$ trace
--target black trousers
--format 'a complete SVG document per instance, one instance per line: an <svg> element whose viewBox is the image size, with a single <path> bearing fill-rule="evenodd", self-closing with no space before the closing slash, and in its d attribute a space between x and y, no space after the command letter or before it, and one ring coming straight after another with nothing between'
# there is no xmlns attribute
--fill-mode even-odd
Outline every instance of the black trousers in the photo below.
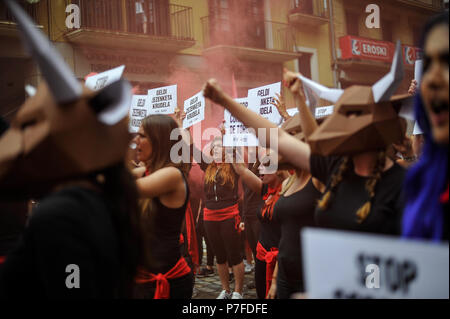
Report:
<svg viewBox="0 0 450 319"><path fill-rule="evenodd" d="M255 275L254 273L255 278L255 282L257 295L258 299L265 299L266 295L266 263L255 258Z"/></svg>
<svg viewBox="0 0 450 319"><path fill-rule="evenodd" d="M203 213L201 211L201 216L199 216L198 222L196 226L199 254L199 262L202 266L203 252L202 238L204 238L206 245L207 262L206 265L211 267L214 266L214 253L212 247L212 245L207 237L204 225L203 217Z"/></svg>
<svg viewBox="0 0 450 319"><path fill-rule="evenodd" d="M228 260L228 266L231 267L239 264L243 261L242 250L241 237L238 231L235 227L235 218L231 218L223 221L204 221L204 224L207 236L211 243L218 264L225 264Z"/></svg>
<svg viewBox="0 0 450 319"><path fill-rule="evenodd" d="M255 218L256 219L247 219L245 222L245 235L247 240L249 244L255 260L256 258L256 248L259 236L260 228L260 224L259 220Z"/></svg>

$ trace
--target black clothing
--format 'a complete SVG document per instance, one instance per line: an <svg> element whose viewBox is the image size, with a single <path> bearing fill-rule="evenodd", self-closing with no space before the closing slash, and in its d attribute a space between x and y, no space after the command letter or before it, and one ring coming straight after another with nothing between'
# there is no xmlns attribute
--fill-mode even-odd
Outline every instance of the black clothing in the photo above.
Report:
<svg viewBox="0 0 450 319"><path fill-rule="evenodd" d="M278 220L274 218L275 212L275 207L272 216L271 220L267 215L263 217L262 214L262 210L260 209L257 214L257 217L260 222L260 232L259 241L263 247L267 250L269 250L274 247L278 248L279 243L281 236L281 229ZM268 185L263 185L260 197L265 196L268 190Z"/></svg>
<svg viewBox="0 0 450 319"><path fill-rule="evenodd" d="M311 178L303 189L294 193L287 197L281 196L275 205L274 212L274 217L275 221L279 222L281 229L281 237L279 242L278 265L278 274L277 279L290 284L290 291L286 292L280 291L280 296L304 291L302 250L300 233L304 227L315 227L314 212L317 202L321 195L314 185ZM277 286L277 289L283 289L283 285Z"/></svg>
<svg viewBox="0 0 450 319"><path fill-rule="evenodd" d="M227 261L229 267L237 265L243 261L241 238L240 233L236 230L234 217L223 221L204 221L204 225L208 239L212 245L213 251L218 264L225 264Z"/></svg>
<svg viewBox="0 0 450 319"><path fill-rule="evenodd" d="M248 221L255 221L257 217L257 213L260 211L262 206L263 206L264 202L261 197L261 194L257 193L253 191L243 182L244 197L243 204L243 219L245 223ZM249 165L249 169L257 176L259 177L259 174L257 170L251 170L253 167L253 165Z"/></svg>
<svg viewBox="0 0 450 319"><path fill-rule="evenodd" d="M344 175L342 180L334 190L327 211L322 211L316 208L315 218L319 227L330 228L353 231L376 233L382 234L397 235L401 234L401 219L404 206L403 189L403 182L405 175L405 170L396 163L388 170L382 173L382 177L377 183L375 189L375 196L372 201L370 213L362 223L358 223L356 213L359 208L368 201L370 197L365 187L365 183L369 178L360 176L355 173L352 161L349 159L349 167ZM315 155L311 155L310 162L311 171L312 175L322 182L329 189L332 176L338 169L343 158L335 157L323 157Z"/></svg>
<svg viewBox="0 0 450 319"><path fill-rule="evenodd" d="M214 266L214 253L212 249L212 245L207 237L204 225L203 214L203 209L204 205L202 202L202 206L196 227L198 244L199 256L199 263L200 267L203 263L202 261L203 257L203 242L202 238L204 238L206 247L207 260L206 265L211 267Z"/></svg>
<svg viewBox="0 0 450 319"><path fill-rule="evenodd" d="M151 265L147 265L149 272L156 274L160 273L164 274L173 268L177 263L181 257L180 244L180 235L184 219L189 198L189 188L184 174L180 171L184 179L186 190L186 198L184 204L178 208L169 208L163 205L158 198L154 198L155 207L152 218L152 232L145 237L147 240L145 247L151 248L146 253L153 262Z"/></svg>
<svg viewBox="0 0 450 319"><path fill-rule="evenodd" d="M91 190L75 186L66 188L51 195L39 203L35 209L27 227L17 247L8 256L5 262L0 269L0 297L25 299L32 298L110 298L117 297L118 281L120 277L120 261L117 235L107 204L107 199L101 194ZM75 271L66 272L67 265L74 265L78 266L80 278L80 288L69 289L66 285L66 280L71 275L75 275Z"/></svg>
<svg viewBox="0 0 450 319"><path fill-rule="evenodd" d="M274 211L272 212L272 216L271 220L266 214L263 218L262 213L262 209L260 209L257 214L257 217L260 223L260 227L259 240L260 244L268 251L272 248L278 248L279 241L281 236L281 231L280 224L275 220L274 215ZM255 282L257 293L258 299L265 299L266 285L266 263L263 261L261 261L256 258L255 267ZM267 194L268 190L268 185L264 184L262 188L260 196L261 199ZM264 206L264 200L263 203Z"/></svg>
<svg viewBox="0 0 450 319"><path fill-rule="evenodd" d="M212 210L216 210L225 208L230 207L238 203L239 198L238 191L238 183L239 177L232 167L232 172L234 176L234 188L228 183L222 184L223 181L219 173L216 176L215 182L211 184L204 183L205 204L206 208ZM203 163L200 166L202 170L206 172L208 165L209 164ZM230 164L223 164L226 165L232 165ZM220 164L219 169L220 171Z"/></svg>
<svg viewBox="0 0 450 319"><path fill-rule="evenodd" d="M245 223L245 236L252 252L254 257L256 258L256 248L259 236L260 236L260 222L256 219L254 220L247 220Z"/></svg>
<svg viewBox="0 0 450 319"><path fill-rule="evenodd" d="M25 228L26 218L27 220L28 205L26 201L24 202L0 202L0 256L6 256L8 252L12 250L18 243L21 235Z"/></svg>
<svg viewBox="0 0 450 319"><path fill-rule="evenodd" d="M265 262L255 258L255 274L254 274L256 290L258 299L264 299L266 298L265 293L266 295L266 268L267 266Z"/></svg>

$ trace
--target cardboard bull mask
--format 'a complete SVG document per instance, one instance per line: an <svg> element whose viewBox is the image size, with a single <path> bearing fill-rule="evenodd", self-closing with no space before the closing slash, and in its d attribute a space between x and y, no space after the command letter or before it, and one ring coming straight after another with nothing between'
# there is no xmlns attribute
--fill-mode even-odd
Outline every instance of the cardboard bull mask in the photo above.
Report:
<svg viewBox="0 0 450 319"><path fill-rule="evenodd" d="M403 139L403 130L404 122L399 116L402 107L406 107L411 101L410 95L392 96L403 78L404 73L401 52L401 46L398 42L390 72L373 86L353 86L345 90L328 89L303 77L300 77L304 85L308 86L322 97L335 103L334 113L323 122L319 127L308 139L312 152L323 156L336 155L349 155L386 148L390 145Z"/></svg>
<svg viewBox="0 0 450 319"><path fill-rule="evenodd" d="M12 197L42 196L59 183L72 179L76 179L98 171L123 161L129 144L129 139L127 118L129 102L131 98L131 87L127 81L120 80L98 92L91 91L78 82L61 57L44 36L34 27L33 23L16 2L9 0L4 0L20 27L26 46L39 66L45 79L39 86L37 92L22 105L10 127L0 138L0 195Z"/></svg>

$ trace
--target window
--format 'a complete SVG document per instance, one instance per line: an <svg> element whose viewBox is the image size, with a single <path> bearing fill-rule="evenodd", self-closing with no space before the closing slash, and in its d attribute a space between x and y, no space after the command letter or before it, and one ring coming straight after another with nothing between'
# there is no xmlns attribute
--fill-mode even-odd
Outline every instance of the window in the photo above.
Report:
<svg viewBox="0 0 450 319"><path fill-rule="evenodd" d="M383 38L384 41L387 41L392 42L393 40L393 23L391 20L383 19L382 19L381 23Z"/></svg>
<svg viewBox="0 0 450 319"><path fill-rule="evenodd" d="M301 52L302 55L301 56L298 60L298 62L299 72L304 76L309 79L313 78L312 77L311 66L311 59L313 54L311 53Z"/></svg>
<svg viewBox="0 0 450 319"><path fill-rule="evenodd" d="M210 40L212 44L224 44L265 48L264 4L264 0L209 0L209 20Z"/></svg>
<svg viewBox="0 0 450 319"><path fill-rule="evenodd" d="M346 11L346 19L347 33L348 35L359 36L359 15L351 11Z"/></svg>

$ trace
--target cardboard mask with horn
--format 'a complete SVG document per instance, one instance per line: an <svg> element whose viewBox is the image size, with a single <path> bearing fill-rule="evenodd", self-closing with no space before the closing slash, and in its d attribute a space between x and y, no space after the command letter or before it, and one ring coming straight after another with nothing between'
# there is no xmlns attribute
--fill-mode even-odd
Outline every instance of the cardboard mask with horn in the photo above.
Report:
<svg viewBox="0 0 450 319"><path fill-rule="evenodd" d="M313 153L324 156L335 155L349 155L386 148L393 143L401 141L403 137L405 122L398 114L411 105L412 99L410 95L392 96L403 79L404 74L402 57L401 45L398 41L390 72L372 86L352 86L345 90L331 89L325 87L310 80L300 76L304 86L307 86L322 98L335 103L334 113L323 122L319 127L307 140Z"/></svg>
<svg viewBox="0 0 450 319"><path fill-rule="evenodd" d="M56 50L44 35L34 26L33 22L16 2L11 0L3 0L16 20L23 36L24 44L38 65L45 80L39 86L37 92L22 105L10 127L0 138L0 194L7 197L21 198L44 195L59 183L72 179L79 178L119 163L124 160L129 141L127 117L129 104L131 97L131 86L126 80L120 80L97 92L91 91L79 82Z"/></svg>

